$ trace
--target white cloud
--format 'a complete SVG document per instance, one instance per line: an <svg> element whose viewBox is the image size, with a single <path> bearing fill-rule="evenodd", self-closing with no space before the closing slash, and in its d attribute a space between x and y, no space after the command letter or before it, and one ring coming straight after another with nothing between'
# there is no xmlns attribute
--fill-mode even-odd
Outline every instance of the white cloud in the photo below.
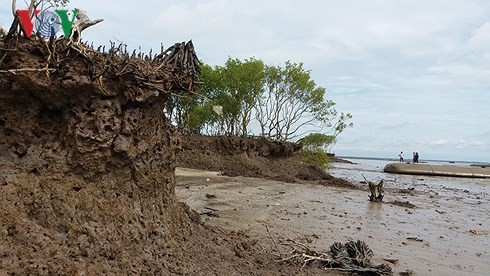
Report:
<svg viewBox="0 0 490 276"><path fill-rule="evenodd" d="M490 22L487 22L477 29L471 38L468 42L466 46L467 50L480 52L481 51L485 53L485 54L489 54L490 50Z"/></svg>
<svg viewBox="0 0 490 276"><path fill-rule="evenodd" d="M436 140L429 143L430 146L448 146L457 149L465 149L478 148L482 149L489 148L490 146L490 142L485 142L477 140L472 141L462 140L456 140L450 141L443 139L438 139L440 140Z"/></svg>
<svg viewBox="0 0 490 276"><path fill-rule="evenodd" d="M487 131L479 135L479 137L484 138L488 138L486 139L490 140L490 130L488 131Z"/></svg>
<svg viewBox="0 0 490 276"><path fill-rule="evenodd" d="M433 141L428 144L433 145L439 146L442 145L448 145L449 143L450 142L444 139L439 139L434 141Z"/></svg>

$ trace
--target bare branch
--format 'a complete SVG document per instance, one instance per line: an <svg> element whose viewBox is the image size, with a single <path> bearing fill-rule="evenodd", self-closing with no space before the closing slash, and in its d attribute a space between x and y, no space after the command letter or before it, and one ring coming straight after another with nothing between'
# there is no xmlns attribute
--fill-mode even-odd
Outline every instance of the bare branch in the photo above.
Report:
<svg viewBox="0 0 490 276"><path fill-rule="evenodd" d="M16 9L16 4L17 0L12 0L12 14L15 18L17 7Z"/></svg>

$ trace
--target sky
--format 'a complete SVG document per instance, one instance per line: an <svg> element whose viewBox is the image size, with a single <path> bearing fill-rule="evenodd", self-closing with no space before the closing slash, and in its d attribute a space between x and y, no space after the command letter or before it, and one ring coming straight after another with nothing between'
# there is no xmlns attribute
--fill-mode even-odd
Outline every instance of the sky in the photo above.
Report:
<svg viewBox="0 0 490 276"><path fill-rule="evenodd" d="M271 65L282 65L285 61L302 62L317 84L327 89L326 97L334 101L338 111L352 113L354 126L341 133L332 151L341 156L355 156L396 158L400 151L405 151L405 157L411 158L412 152L418 151L422 160L490 161L490 0L295 0L148 0L130 1L108 0L72 0L68 7L85 9L91 19L103 18L104 22L86 30L82 36L84 40L93 41L94 45L108 45L109 41L124 42L131 49L140 47L144 51L160 49L161 42L166 48L177 42L192 40L199 58L210 65L222 65L228 57L243 59L255 57ZM9 0L0 6L0 25L8 29L12 20ZM25 5L19 0L18 7Z"/></svg>

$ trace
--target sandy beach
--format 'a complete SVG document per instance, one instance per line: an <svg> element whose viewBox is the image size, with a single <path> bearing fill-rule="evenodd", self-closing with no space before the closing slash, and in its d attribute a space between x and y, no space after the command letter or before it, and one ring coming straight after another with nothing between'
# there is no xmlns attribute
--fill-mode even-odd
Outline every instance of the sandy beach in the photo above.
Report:
<svg viewBox="0 0 490 276"><path fill-rule="evenodd" d="M388 263L396 274L403 272L413 272L413 275L486 275L490 271L489 238L490 223L488 217L490 206L488 199L482 193L434 188L423 185L408 189L391 188L387 185L384 203L372 203L368 201L368 191L338 187L327 187L311 183L290 183L256 178L223 176L216 172L176 168L177 179L176 192L178 199L186 203L193 209L200 213L203 220L208 224L230 230L241 230L261 243L265 250L274 251L274 241L289 238L306 244L317 251L328 251L331 244L336 241L364 240L374 252L374 261L380 263ZM217 217L208 215L214 213Z"/></svg>

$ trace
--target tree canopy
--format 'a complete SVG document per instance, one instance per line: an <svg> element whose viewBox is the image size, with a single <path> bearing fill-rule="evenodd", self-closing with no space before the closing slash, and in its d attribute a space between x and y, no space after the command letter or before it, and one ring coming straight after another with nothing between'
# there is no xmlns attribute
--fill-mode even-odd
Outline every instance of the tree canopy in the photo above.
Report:
<svg viewBox="0 0 490 276"><path fill-rule="evenodd" d="M228 58L224 65L211 66L206 64L202 65L201 85L196 92L200 96L193 98L175 98L170 100L167 106L167 112L178 127L196 132L213 135L224 135L245 136L253 134L263 136L274 140L289 141L303 136L308 133L321 131L329 139L328 145L333 145L338 135L353 124L348 121L352 118L351 113L339 113L335 108L335 102L326 98L326 88L317 85L311 77L311 72L304 69L303 64L288 61L281 65L267 65L261 60L254 58L242 60L234 58Z"/></svg>
<svg viewBox="0 0 490 276"><path fill-rule="evenodd" d="M323 129L328 128L335 124L333 121L338 114L334 107L335 103L333 101L325 99L326 89L316 84L311 78L310 72L305 70L302 63L294 63L287 61L283 67L279 66L267 66L265 70L265 89L255 106L256 114L256 118L260 125L261 131L260 135L279 140L290 140L298 137L313 129Z"/></svg>

